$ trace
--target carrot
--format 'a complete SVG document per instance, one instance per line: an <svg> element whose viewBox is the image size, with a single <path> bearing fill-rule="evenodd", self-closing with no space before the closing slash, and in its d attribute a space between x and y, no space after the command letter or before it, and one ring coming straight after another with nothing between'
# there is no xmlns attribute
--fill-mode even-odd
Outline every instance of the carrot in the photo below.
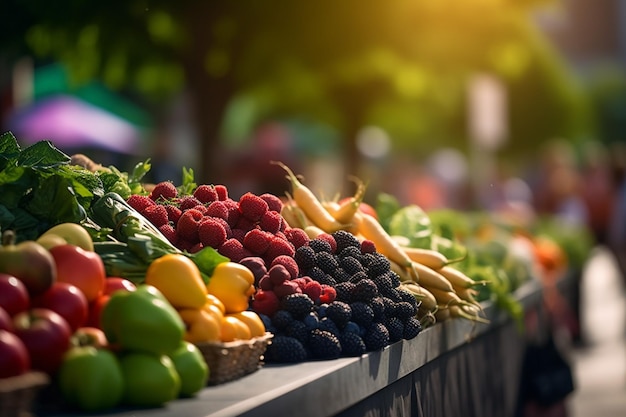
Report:
<svg viewBox="0 0 626 417"><path fill-rule="evenodd" d="M472 305L477 307L480 310L482 310L482 306L480 304L475 298L477 291L471 288L461 288L453 286L455 290L455 292L462 300L466 301Z"/></svg>
<svg viewBox="0 0 626 417"><path fill-rule="evenodd" d="M300 207L295 204L295 202L290 201L283 205L281 210L281 214L283 218L287 223L291 227L295 227L303 229L307 227L310 223L309 219L306 216Z"/></svg>
<svg viewBox="0 0 626 417"><path fill-rule="evenodd" d="M445 278L442 274L426 266L416 262L412 263L414 269L417 273L417 282L428 289L437 289L442 291L454 292L452 285L449 280Z"/></svg>
<svg viewBox="0 0 626 417"><path fill-rule="evenodd" d="M291 170L291 169L281 162L275 161L272 162L283 168L288 173L287 177L291 183L293 196L294 200L308 218L316 225L329 234L345 227L344 225L334 219L330 213L324 207L321 202L310 189L302 184Z"/></svg>
<svg viewBox="0 0 626 417"><path fill-rule="evenodd" d="M438 308L434 314L436 321L440 322L445 321L451 318L450 309L446 306L440 306L440 308Z"/></svg>
<svg viewBox="0 0 626 417"><path fill-rule="evenodd" d="M416 262L429 267L436 270L441 268L445 266L450 263L447 257L441 253L435 250L431 249L412 247L402 247L402 249L412 261Z"/></svg>
<svg viewBox="0 0 626 417"><path fill-rule="evenodd" d="M310 239L314 239L325 232L324 230L314 225L309 225L304 228L305 232Z"/></svg>
<svg viewBox="0 0 626 417"><path fill-rule="evenodd" d="M437 320L436 321L435 315L433 312L429 311L422 312L421 309L418 313L417 317L422 327L425 328L429 327L435 324Z"/></svg>
<svg viewBox="0 0 626 417"><path fill-rule="evenodd" d="M412 293L415 297L420 303L420 307L428 311L434 311L437 306L437 300L433 294L425 288L416 283L412 282L403 282L400 287Z"/></svg>
<svg viewBox="0 0 626 417"><path fill-rule="evenodd" d="M356 177L353 178L357 184L357 188L355 194L343 202L337 203L336 208L332 214L337 221L343 224L351 223L354 216L359 209L364 197L365 197L366 185Z"/></svg>
<svg viewBox="0 0 626 417"><path fill-rule="evenodd" d="M396 263L402 267L411 269L413 263L400 246L387 232L376 218L369 214L358 211L353 215L355 231L366 239L371 240L375 245L378 252L384 255L390 260Z"/></svg>
<svg viewBox="0 0 626 417"><path fill-rule="evenodd" d="M453 284L453 285L464 288L470 288L477 285L483 285L487 283L486 281L478 281L474 280L468 276L460 270L451 266L445 266L436 270Z"/></svg>
<svg viewBox="0 0 626 417"><path fill-rule="evenodd" d="M467 311L467 309L461 306L453 305L448 308L451 318L462 318L476 322L487 324L491 322L489 320L479 316L478 314L471 311Z"/></svg>

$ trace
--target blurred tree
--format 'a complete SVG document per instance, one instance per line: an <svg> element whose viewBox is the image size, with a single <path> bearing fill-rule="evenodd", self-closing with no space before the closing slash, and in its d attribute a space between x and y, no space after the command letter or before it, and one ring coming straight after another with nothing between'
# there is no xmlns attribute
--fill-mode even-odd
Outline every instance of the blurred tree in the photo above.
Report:
<svg viewBox="0 0 626 417"><path fill-rule="evenodd" d="M467 139L465 124L465 93L467 78L478 70L499 75L510 88L512 130L509 144L527 147L556 133L569 137L576 131L576 111L581 103L566 70L539 35L529 16L533 8L550 0L479 0L468 2L445 0L342 1L294 2L279 0L232 2L185 0L112 0L107 2L20 0L5 0L0 7L4 19L1 46L6 60L28 53L65 62L78 82L97 76L114 88L129 87L165 104L183 85L190 91L194 107L194 118L201 142L202 165L196 168L198 181L206 182L219 177L223 117L234 97L246 96L257 102L258 119L303 115L332 124L343 134L348 172L357 173L359 161L356 145L357 130L367 124L376 124L388 130L398 151L426 152L447 143L463 147Z"/></svg>

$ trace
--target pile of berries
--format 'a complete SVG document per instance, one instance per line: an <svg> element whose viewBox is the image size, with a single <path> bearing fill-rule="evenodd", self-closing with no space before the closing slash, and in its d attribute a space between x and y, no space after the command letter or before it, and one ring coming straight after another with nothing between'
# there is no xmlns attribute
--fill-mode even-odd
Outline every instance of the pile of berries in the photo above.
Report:
<svg viewBox="0 0 626 417"><path fill-rule="evenodd" d="M261 257L269 264L279 255L293 256L298 247L308 242L309 238L303 230L290 228L281 215L283 203L279 197L269 193L258 195L248 192L236 200L229 197L227 186L203 184L196 187L191 195L179 195L178 190L171 181L162 181L155 186L149 195L131 195L127 200L128 204L154 224L169 241L179 249L194 253L205 247L212 247L232 261L237 262L246 257L255 256Z"/></svg>
<svg viewBox="0 0 626 417"><path fill-rule="evenodd" d="M402 339L413 339L421 330L421 325L416 315L419 304L414 295L400 288L399 276L391 268L389 260L377 251L370 241L361 242L349 232L341 230L331 234L323 234L296 249L293 259L287 255L265 269L257 267L258 290L251 305L264 321L267 329L275 335L265 354L266 362L287 363L361 355L369 351L379 350Z"/></svg>

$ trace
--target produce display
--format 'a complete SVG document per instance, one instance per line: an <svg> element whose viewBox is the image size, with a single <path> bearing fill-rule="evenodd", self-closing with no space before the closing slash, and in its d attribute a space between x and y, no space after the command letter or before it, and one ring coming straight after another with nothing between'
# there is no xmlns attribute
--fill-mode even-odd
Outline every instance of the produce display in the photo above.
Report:
<svg viewBox="0 0 626 417"><path fill-rule="evenodd" d="M207 344L227 345L270 338L261 356L253 358L259 365L359 356L420 335L422 330L444 320L457 319L486 323L480 302L491 300L519 320L522 314L511 293L534 275L536 262L532 237L525 237L529 250L523 254L479 236L478 231L446 224L446 213L426 213L414 204L402 208L393 197L382 193L375 208L363 202L366 185L358 179L355 195L328 200L321 199L288 167L279 162L292 186L284 195L246 193L234 200L224 184L195 184L192 171L185 170L182 185L166 181L151 185L141 183L151 164L143 161L130 173L99 165L80 155L68 156L45 140L22 150L9 132L0 136L0 225L2 236L0 255L0 379L14 378L32 371L45 372L58 387L64 406L90 412L125 407L156 407L182 397L193 397L211 382L211 367L203 350ZM498 238L511 243L521 238L513 231L500 227ZM484 247L497 248L499 257L485 255Z"/></svg>

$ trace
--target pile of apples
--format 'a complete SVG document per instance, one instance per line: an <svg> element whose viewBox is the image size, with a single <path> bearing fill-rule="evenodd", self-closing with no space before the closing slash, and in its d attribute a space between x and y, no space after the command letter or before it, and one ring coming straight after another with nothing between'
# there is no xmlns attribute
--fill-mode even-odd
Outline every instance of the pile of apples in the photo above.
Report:
<svg viewBox="0 0 626 417"><path fill-rule="evenodd" d="M93 251L93 243L89 234L80 224L64 223L49 230L36 241L25 241L16 244L11 231L4 231L0 248L0 378L10 378L32 371L40 371L52 376L61 366L65 353L73 346L88 344L102 347L107 343L105 335L99 325L101 311L113 291L133 288L134 284L126 279L107 277L102 259Z"/></svg>

